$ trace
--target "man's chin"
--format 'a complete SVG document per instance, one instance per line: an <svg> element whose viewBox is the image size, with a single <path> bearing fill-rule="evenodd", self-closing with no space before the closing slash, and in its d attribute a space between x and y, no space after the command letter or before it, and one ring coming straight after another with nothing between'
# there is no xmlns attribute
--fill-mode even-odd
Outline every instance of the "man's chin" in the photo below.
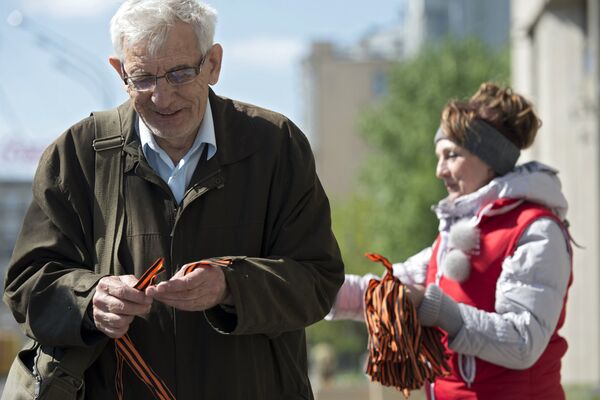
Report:
<svg viewBox="0 0 600 400"><path fill-rule="evenodd" d="M157 137L162 138L169 138L177 135L182 130L176 128L175 124L149 124L148 126L153 134Z"/></svg>
<svg viewBox="0 0 600 400"><path fill-rule="evenodd" d="M150 129L152 133L155 137L167 139L165 138L169 138L173 136L173 133L168 130L158 128L151 126L150 125Z"/></svg>

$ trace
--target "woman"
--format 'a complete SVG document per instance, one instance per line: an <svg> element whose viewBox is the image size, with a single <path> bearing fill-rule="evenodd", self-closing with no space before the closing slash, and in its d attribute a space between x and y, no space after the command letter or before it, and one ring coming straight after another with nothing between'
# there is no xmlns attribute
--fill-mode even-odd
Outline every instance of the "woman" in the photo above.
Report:
<svg viewBox="0 0 600 400"><path fill-rule="evenodd" d="M422 326L437 326L445 333L444 344L450 357L451 370L449 376L439 379L425 387L428 399L565 399L560 380L561 359L567 349L567 342L557 333L564 323L567 292L571 278L571 250L565 219L567 205L555 170L536 161L515 167L520 151L533 144L540 122L530 104L521 96L491 83L484 83L468 101L451 101L444 108L440 127L434 138L437 159L436 176L443 181L449 195L434 207L439 221L439 235L433 245L394 267L394 274L407 286L410 298L417 308ZM363 297L366 285L372 277L348 275L328 319L363 319Z"/></svg>

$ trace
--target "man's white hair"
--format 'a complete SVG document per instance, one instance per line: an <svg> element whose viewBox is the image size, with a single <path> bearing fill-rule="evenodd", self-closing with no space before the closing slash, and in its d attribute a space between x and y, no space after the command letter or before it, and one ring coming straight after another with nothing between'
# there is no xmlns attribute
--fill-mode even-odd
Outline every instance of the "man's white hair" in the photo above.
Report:
<svg viewBox="0 0 600 400"><path fill-rule="evenodd" d="M110 29L112 44L117 56L123 61L124 49L142 42L146 42L149 53L154 54L166 40L168 32L179 20L191 25L195 31L200 52L204 56L213 44L217 15L216 11L210 6L195 0L126 0L111 19Z"/></svg>

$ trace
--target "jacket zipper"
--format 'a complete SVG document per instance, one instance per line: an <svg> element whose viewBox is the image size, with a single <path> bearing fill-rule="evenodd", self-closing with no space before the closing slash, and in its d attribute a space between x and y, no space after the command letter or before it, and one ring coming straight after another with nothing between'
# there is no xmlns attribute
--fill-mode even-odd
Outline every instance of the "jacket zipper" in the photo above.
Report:
<svg viewBox="0 0 600 400"><path fill-rule="evenodd" d="M174 235L177 223L183 211L183 207L182 206L185 199L191 192L196 192L193 199L190 202L194 201L205 194L209 191L216 188L221 189L224 185L223 179L220 175L222 171L219 169L195 184L186 191L183 197L182 203L175 208L173 224L172 229L170 234L171 240L171 257L172 255L172 242ZM209 184L205 185L204 184L212 179L213 179L213 182L209 182Z"/></svg>
<svg viewBox="0 0 600 400"><path fill-rule="evenodd" d="M37 366L39 358L40 358L41 354L41 345L38 345L38 350L37 348L36 354L33 361L32 373L34 377L36 382L35 383L34 400L40 399L39 398L41 391L42 383L42 379L41 375Z"/></svg>
<svg viewBox="0 0 600 400"><path fill-rule="evenodd" d="M172 215L172 229L170 233L171 241L172 239L175 231L176 223L178 220L182 211L182 207L183 206L179 205L178 206L174 208ZM199 197L203 195L212 189L211 187L203 187L199 189L197 193L198 197ZM189 191L189 189L184 196L185 197Z"/></svg>
<svg viewBox="0 0 600 400"><path fill-rule="evenodd" d="M173 273L179 269L180 265L173 265L175 259L174 256L173 246L175 230L178 222L184 209L183 205L186 197L194 191L196 192L193 199L189 203L197 200L211 190L216 188L219 189L224 186L224 181L221 175L221 170L219 169L195 184L185 192L182 202L175 209L173 224L170 235L170 257L172 272ZM177 320L175 310L173 310L173 329L174 337L177 336ZM174 347L176 347L178 343L174 342Z"/></svg>

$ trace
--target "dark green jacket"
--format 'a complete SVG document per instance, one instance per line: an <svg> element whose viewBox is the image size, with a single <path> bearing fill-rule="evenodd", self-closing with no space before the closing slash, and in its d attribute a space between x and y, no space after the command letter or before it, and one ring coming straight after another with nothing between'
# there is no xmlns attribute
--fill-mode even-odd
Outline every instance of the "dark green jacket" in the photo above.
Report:
<svg viewBox="0 0 600 400"><path fill-rule="evenodd" d="M126 137L124 166L125 230L118 256L122 267L115 273L140 275L156 258L166 256L167 272L158 279L168 279L182 264L214 256L243 256L224 272L235 304L235 315L218 306L205 312L182 312L155 302L148 318L136 318L128 332L144 358L179 399L227 400L312 399L308 378L304 327L322 319L330 308L344 276L339 249L331 231L329 203L315 172L314 160L307 139L294 124L279 114L219 97L210 93L218 150L215 157L200 162L180 207L168 187L146 163L134 127L136 115L129 102L121 106ZM27 335L48 346L78 346L94 344L104 335L81 328L99 276L92 271L94 182L93 119L87 118L75 125L53 143L43 155L33 183L33 201L29 209L7 273L4 300ZM114 399L115 356L112 341L86 373L86 399ZM146 399L151 395L127 367L123 375L125 398Z"/></svg>

